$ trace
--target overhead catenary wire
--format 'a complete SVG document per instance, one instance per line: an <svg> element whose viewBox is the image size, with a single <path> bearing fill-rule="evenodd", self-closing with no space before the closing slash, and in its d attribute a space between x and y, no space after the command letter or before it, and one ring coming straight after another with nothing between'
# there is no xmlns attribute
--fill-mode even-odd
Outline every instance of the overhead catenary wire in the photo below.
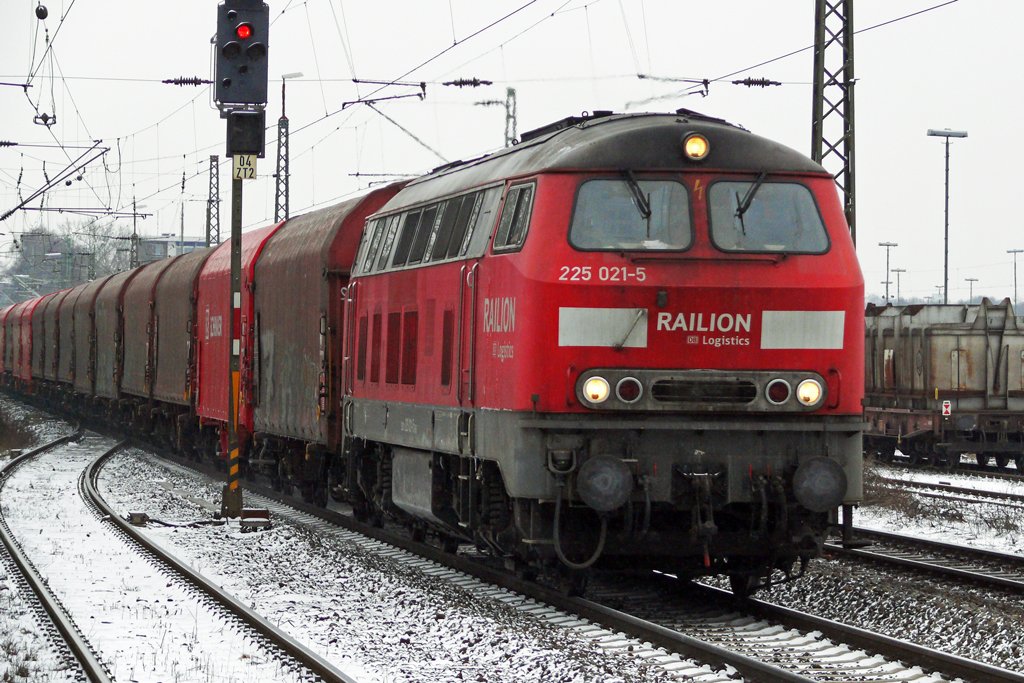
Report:
<svg viewBox="0 0 1024 683"><path fill-rule="evenodd" d="M906 15L857 31L859 33L892 23L941 7L951 4L957 0L950 0L939 5ZM295 134L307 128L316 126L322 124L323 121L340 113L340 110L329 112L324 115L306 123L301 126L292 129L292 133ZM579 9L585 9L585 6L570 7L571 2L564 2L555 11L546 16L535 24L536 25L551 18L551 17L560 12L570 12ZM451 49L448 48L438 53L431 58L408 70L406 74L411 73ZM722 80L730 76L756 68L760 65L756 64L726 75L720 76L712 80ZM183 109L187 105L191 104L194 109L194 104L195 98L193 98L187 103L186 103L167 116L160 120L162 122L167 120ZM288 4L275 19L280 17L285 13L291 9L298 9L298 5L294 4L293 2L289 2ZM208 150L219 145L219 142L202 148L198 148L198 141L196 141L195 148L191 153L198 153L204 149ZM158 194L168 189L173 187L174 183L169 182L158 187L154 194ZM453 46L467 41L476 34L470 34L459 41L456 37ZM767 62L762 62L759 64L766 64L796 53L792 52L774 59ZM159 124L153 124L137 131L140 133L147 131ZM334 80L346 80L344 79L326 79L318 78L317 81L321 83L328 82ZM534 3L531 2L521 6L515 11L517 12ZM564 79L539 79L532 79L538 81L547 80L566 80ZM355 72L354 63L349 65L353 72L353 76ZM346 48L346 56L351 55L350 51ZM121 164L119 162L117 171L121 171ZM127 168L133 166L132 162L128 162ZM168 155L167 160L173 156L177 156L177 154L172 155ZM508 17L515 13L512 12L504 16ZM341 5L342 13L344 13L344 5ZM143 160L139 159L137 163L141 164ZM331 3L332 11L334 11L333 3ZM805 50L809 48L802 48L800 51ZM508 43L510 41L505 41L503 45ZM157 158L164 160L163 156ZM480 30L486 30L486 26ZM136 144L141 144L138 140ZM161 164L161 166L166 166L166 164ZM400 77L394 80L400 80ZM588 77L579 77L583 79ZM620 4L620 12L621 10L621 2ZM634 63L638 60L634 59ZM635 48L630 49L635 51ZM489 26L494 24L489 24ZM646 21L646 12L645 19ZM340 28L339 35L340 37ZM649 62L649 54L648 59ZM119 149L120 152L120 144Z"/></svg>

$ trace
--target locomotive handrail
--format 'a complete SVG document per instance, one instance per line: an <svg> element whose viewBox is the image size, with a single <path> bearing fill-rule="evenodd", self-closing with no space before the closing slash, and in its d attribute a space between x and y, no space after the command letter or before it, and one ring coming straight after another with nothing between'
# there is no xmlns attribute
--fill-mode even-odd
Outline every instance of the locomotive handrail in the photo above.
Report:
<svg viewBox="0 0 1024 683"><path fill-rule="evenodd" d="M471 303L470 331L469 342L469 368L468 387L467 391L468 395L468 401L472 404L475 400L475 375L476 353L476 331L477 327L476 322L477 300L478 287L476 281L476 275L479 264L479 261L474 263L467 276L467 284L472 290Z"/></svg>
<svg viewBox="0 0 1024 683"><path fill-rule="evenodd" d="M457 368L457 381L456 394L457 402L461 405L463 401L463 344L464 318L465 302L466 266L464 263L460 269L460 279L458 299L459 303L458 330L456 350Z"/></svg>

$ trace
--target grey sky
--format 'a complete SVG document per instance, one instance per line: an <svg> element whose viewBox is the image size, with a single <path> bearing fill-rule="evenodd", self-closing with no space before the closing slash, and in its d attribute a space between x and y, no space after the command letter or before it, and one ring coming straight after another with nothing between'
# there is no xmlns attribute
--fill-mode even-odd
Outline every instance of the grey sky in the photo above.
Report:
<svg viewBox="0 0 1024 683"><path fill-rule="evenodd" d="M379 177L349 174L420 173L447 160L474 157L503 145L505 110L473 102L504 99L506 86L517 89L519 133L582 110L663 111L686 107L726 119L806 153L810 150L811 55L809 50L736 76L768 77L785 85L755 90L715 81L707 97L683 95L689 84L636 77L637 72L663 78L716 78L812 44L812 0L685 2L666 0L415 1L279 0L271 3L269 124L280 115L280 74L303 71L305 78L288 81L293 214L355 194ZM927 13L859 34L856 39L858 243L869 294L883 291L885 252L877 242L893 241L892 266L906 269L901 285L903 296L934 295L942 282L943 144L925 135L927 128L967 129L970 137L953 143L951 165L950 300L967 297L967 277L978 277L973 291L998 298L1013 295L1012 248L1024 248L1024 239L1013 203L1023 178L1015 160L1024 158L1018 107L1023 51L1019 35L1024 3L1007 0L961 0ZM58 0L48 3L54 62L45 59L28 92L42 112L58 115L51 134L67 145L100 138L110 150L105 163L91 163L82 180L47 194L47 206L130 206L132 192L155 216L139 223L143 234L177 233L183 196L187 235L203 234L209 154L223 154L224 128L206 90L160 84L160 78L209 75L216 1L163 3L116 0ZM37 63L45 47L33 0L6 0L1 4L0 81L24 83L34 49ZM0 212L17 205L17 178L24 196L42 184L42 159L51 178L67 161L59 149L34 147L0 148ZM0 139L23 143L54 143L20 88L0 87ZM256 181L246 183L245 226L265 225L274 218L274 129ZM365 105L342 109L342 103L370 95L377 86L352 84L352 76L369 80L427 81L426 96L379 103L380 115ZM940 4L941 0L862 0L855 5L858 30ZM41 219L56 224L67 216L22 211L0 225L0 251L7 251L11 232L25 230ZM441 81L473 76L494 81L494 86L474 89L441 86ZM375 96L410 94L419 89L390 87ZM477 35L471 35L522 6L521 11ZM222 197L228 199L227 165L221 171ZM223 203L222 224L227 227L229 203Z"/></svg>

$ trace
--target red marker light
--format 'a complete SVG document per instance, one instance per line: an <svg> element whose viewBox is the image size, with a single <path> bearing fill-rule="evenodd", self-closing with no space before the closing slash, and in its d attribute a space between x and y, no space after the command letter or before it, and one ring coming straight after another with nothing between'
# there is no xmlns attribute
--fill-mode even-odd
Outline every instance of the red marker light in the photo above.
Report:
<svg viewBox="0 0 1024 683"><path fill-rule="evenodd" d="M238 38L242 40L245 40L253 36L253 30L251 25L247 23L242 23L237 26L235 31Z"/></svg>

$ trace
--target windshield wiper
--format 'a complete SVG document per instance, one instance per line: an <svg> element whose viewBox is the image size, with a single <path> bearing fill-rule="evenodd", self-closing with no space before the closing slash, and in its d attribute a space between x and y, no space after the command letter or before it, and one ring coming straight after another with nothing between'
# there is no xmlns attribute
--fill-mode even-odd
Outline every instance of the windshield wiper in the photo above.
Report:
<svg viewBox="0 0 1024 683"><path fill-rule="evenodd" d="M745 235L745 225L743 220L743 216L749 208L758 190L763 183L768 172L765 170L760 172L755 181L747 191L741 201L738 192L735 193L737 204L737 208L734 216L739 219L741 224L741 229Z"/></svg>
<svg viewBox="0 0 1024 683"><path fill-rule="evenodd" d="M632 170L627 169L623 171L627 184L633 196L634 202L643 218L649 221L652 213L649 200L644 194Z"/></svg>

